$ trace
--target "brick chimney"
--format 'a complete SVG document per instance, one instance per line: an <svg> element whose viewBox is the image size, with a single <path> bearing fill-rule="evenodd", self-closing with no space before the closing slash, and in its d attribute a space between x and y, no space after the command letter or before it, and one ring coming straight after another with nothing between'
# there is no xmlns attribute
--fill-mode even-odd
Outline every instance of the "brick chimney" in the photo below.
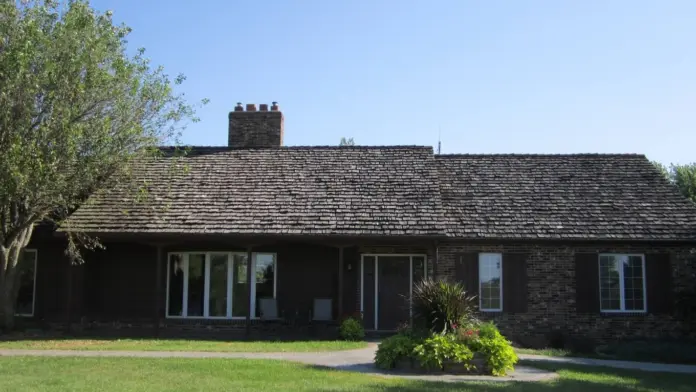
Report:
<svg viewBox="0 0 696 392"><path fill-rule="evenodd" d="M283 116L279 109L277 102L273 102L269 112L268 104L260 104L258 111L255 104L247 104L245 109L240 102L229 115L228 144L231 147L281 147L283 144Z"/></svg>

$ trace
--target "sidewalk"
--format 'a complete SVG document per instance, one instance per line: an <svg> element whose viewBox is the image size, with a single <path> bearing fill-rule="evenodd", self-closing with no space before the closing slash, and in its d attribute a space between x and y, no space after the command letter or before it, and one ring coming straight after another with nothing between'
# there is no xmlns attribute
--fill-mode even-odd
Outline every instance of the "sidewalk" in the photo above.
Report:
<svg viewBox="0 0 696 392"><path fill-rule="evenodd" d="M696 374L696 365L685 365L626 361L593 359L587 358L565 357L555 357L539 355L525 354L518 354L519 360L557 363L564 363L578 365L606 367L654 372L682 373L687 374Z"/></svg>
<svg viewBox="0 0 696 392"><path fill-rule="evenodd" d="M127 357L150 358L234 358L284 360L297 362L309 365L331 368L338 370L357 372L369 375L400 378L415 380L445 382L488 381L503 382L515 381L522 382L536 382L556 379L558 375L554 372L526 366L517 366L514 372L504 377L468 375L429 374L425 375L405 374L383 371L374 367L374 356L377 345L372 342L367 348L354 350L308 353L294 353L290 352L274 353L211 352L155 351L116 351L38 350L0 349L0 357L21 356L64 357Z"/></svg>
<svg viewBox="0 0 696 392"><path fill-rule="evenodd" d="M355 350L309 353L304 352L258 353L228 352L152 351L118 351L42 350L0 349L0 356L32 356L55 357L129 357L152 358L232 358L288 360L313 365L385 375L373 367L373 360L377 345L372 342L367 348ZM594 366L657 372L696 374L696 365L684 365L608 360L568 357L555 357L526 354L519 354L519 360L556 363L564 363L576 365Z"/></svg>

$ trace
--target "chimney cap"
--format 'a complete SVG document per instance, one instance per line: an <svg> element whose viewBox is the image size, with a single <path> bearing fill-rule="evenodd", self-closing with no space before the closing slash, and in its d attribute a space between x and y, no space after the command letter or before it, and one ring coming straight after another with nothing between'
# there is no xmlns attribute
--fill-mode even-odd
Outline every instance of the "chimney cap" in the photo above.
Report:
<svg viewBox="0 0 696 392"><path fill-rule="evenodd" d="M249 112L255 112L256 110L256 105L252 103L248 103L250 104L246 104L246 111Z"/></svg>
<svg viewBox="0 0 696 392"><path fill-rule="evenodd" d="M242 111L244 110L241 102L237 102L237 105L235 106L234 111Z"/></svg>
<svg viewBox="0 0 696 392"><path fill-rule="evenodd" d="M259 107L259 111L268 111L268 104L260 104Z"/></svg>
<svg viewBox="0 0 696 392"><path fill-rule="evenodd" d="M277 103L277 101L273 101L272 104L271 110L274 111L279 111L278 101Z"/></svg>

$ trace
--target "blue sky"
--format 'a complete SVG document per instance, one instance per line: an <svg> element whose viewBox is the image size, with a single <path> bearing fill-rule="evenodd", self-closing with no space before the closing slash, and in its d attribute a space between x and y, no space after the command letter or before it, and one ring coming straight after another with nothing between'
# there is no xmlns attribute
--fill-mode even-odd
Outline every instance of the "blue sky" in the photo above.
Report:
<svg viewBox="0 0 696 392"><path fill-rule="evenodd" d="M608 0L505 0L410 0L275 0L255 1L223 0L177 1L151 0L101 0L92 2L100 10L113 10L115 19L131 26L130 47L145 47L154 64L161 64L172 76L182 72L189 78L181 90L193 101L208 97L212 102L198 112L202 122L189 126L182 140L191 145L226 145L227 115L238 101L257 104L278 101L285 116L285 145L337 145L342 136L353 137L358 144L436 145L440 128L443 153L537 153L636 152L662 162L688 163L696 160L696 0Z"/></svg>

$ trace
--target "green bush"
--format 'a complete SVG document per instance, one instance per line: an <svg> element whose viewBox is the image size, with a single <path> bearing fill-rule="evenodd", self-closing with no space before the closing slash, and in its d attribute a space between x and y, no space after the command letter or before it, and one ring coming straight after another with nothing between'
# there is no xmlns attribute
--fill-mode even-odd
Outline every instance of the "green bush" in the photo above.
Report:
<svg viewBox="0 0 696 392"><path fill-rule="evenodd" d="M392 369L395 365L397 361L403 358L407 358L412 357L414 349L419 342L413 337L401 334L398 334L383 340L379 345L375 357L375 363L377 367L384 369Z"/></svg>
<svg viewBox="0 0 696 392"><path fill-rule="evenodd" d="M502 335L494 324L489 322L481 325L478 332L478 339L473 339L466 341L470 348L475 352L481 353L485 356L487 364L493 375L500 376L506 375L508 371L514 370L514 366L517 362L518 358L510 342Z"/></svg>
<svg viewBox="0 0 696 392"><path fill-rule="evenodd" d="M475 353L480 353L486 361L487 367L492 375L503 376L513 369L518 360L510 342L502 335L493 323L478 324L476 328L458 328L455 333L442 334L430 332L424 334L421 330L402 327L399 333L382 341L379 346L375 358L376 366L383 369L392 369L399 360L406 359L417 360L423 368L443 370L445 363L458 363L468 370L473 366L471 362L474 357Z"/></svg>
<svg viewBox="0 0 696 392"><path fill-rule="evenodd" d="M481 323L478 328L478 333L480 338L487 339L495 339L503 337L494 323L490 322Z"/></svg>
<svg viewBox="0 0 696 392"><path fill-rule="evenodd" d="M356 319L352 317L348 317L341 324L339 330L340 335L342 339L349 341L358 341L364 339L365 335L365 332L361 321Z"/></svg>
<svg viewBox="0 0 696 392"><path fill-rule="evenodd" d="M421 344L415 346L413 352L423 367L429 369L443 369L443 365L445 361L450 361L463 364L467 369L471 366L469 363L473 357L473 352L464 344L458 341L454 335L450 334L436 334L424 340Z"/></svg>
<svg viewBox="0 0 696 392"><path fill-rule="evenodd" d="M433 332L442 334L454 332L459 324L472 322L475 318L475 297L468 295L462 284L449 282L445 280L435 280L428 278L415 284L412 293L414 318L418 323L423 324Z"/></svg>

